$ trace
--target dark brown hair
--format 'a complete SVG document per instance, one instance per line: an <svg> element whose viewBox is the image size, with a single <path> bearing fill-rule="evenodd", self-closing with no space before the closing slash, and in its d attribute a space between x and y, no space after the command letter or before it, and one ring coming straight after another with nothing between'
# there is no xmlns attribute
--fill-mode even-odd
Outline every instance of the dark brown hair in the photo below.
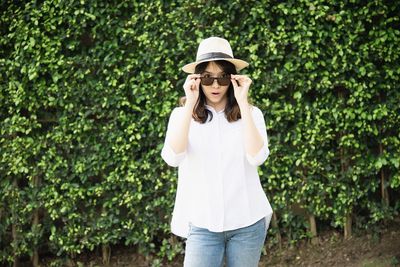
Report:
<svg viewBox="0 0 400 267"><path fill-rule="evenodd" d="M210 121L212 120L213 116L212 112L205 107L206 103L206 97L202 89L202 85L200 85L199 97L195 105L192 116L194 120L201 123L205 123L209 120ZM224 111L226 117L229 122L233 122L239 120L241 117L240 109L234 95L234 89L232 83L228 86L227 94L227 104ZM225 74L237 74L235 66L231 63L227 61L222 60L213 61L220 67ZM195 74L200 74L204 72L210 62L204 62L197 65L195 69ZM186 97L182 97L180 100L180 105L183 106L186 100Z"/></svg>

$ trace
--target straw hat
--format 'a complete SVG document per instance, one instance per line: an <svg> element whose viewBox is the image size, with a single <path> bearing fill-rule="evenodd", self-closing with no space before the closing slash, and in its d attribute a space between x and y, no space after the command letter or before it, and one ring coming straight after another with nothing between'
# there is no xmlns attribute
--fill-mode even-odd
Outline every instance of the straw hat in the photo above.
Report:
<svg viewBox="0 0 400 267"><path fill-rule="evenodd" d="M228 61L235 65L237 72L249 65L247 62L233 57L233 53L229 42L225 39L218 37L211 37L201 41L199 45L195 62L189 63L182 67L182 70L187 73L194 73L197 65L201 63L206 62L218 60L223 60Z"/></svg>

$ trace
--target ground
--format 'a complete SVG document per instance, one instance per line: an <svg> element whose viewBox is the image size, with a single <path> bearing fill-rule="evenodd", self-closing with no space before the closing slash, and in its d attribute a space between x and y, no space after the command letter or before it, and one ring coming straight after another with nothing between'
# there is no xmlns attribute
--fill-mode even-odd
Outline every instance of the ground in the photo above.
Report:
<svg viewBox="0 0 400 267"><path fill-rule="evenodd" d="M344 266L353 267L379 267L400 266L400 223L398 222L380 230L378 234L372 234L365 232L355 233L349 240L344 240L341 233L334 231L327 231L321 234L316 244L312 244L306 241L298 243L296 246L289 247L284 245L282 249L276 248L267 251L266 255L263 255L259 266L279 267L288 266L329 266L340 267ZM133 252L132 249L127 248L115 250L114 247L108 267L145 267L152 266L150 259ZM69 266L88 266L92 267L99 266L106 266L101 263L100 255L84 256L75 263ZM182 266L182 257L171 263L163 263L158 266L173 267Z"/></svg>
<svg viewBox="0 0 400 267"><path fill-rule="evenodd" d="M344 240L341 233L331 231L323 234L319 239L318 243L314 245L308 243L300 245L296 247L273 251L264 257L260 266L271 266L275 267L288 266L328 266L369 267L400 266L400 224L383 230L379 235L375 235L365 232L358 236L355 235L348 240Z"/></svg>

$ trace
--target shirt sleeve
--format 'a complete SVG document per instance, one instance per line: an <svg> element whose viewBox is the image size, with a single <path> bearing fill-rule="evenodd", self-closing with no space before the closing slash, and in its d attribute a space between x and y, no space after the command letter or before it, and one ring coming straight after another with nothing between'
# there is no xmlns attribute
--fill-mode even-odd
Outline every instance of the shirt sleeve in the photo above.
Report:
<svg viewBox="0 0 400 267"><path fill-rule="evenodd" d="M246 153L246 157L249 163L254 166L259 166L266 161L270 153L268 146L268 139L265 122L264 117L260 109L256 107L253 107L252 112L253 119L256 127L261 135L264 142L263 146L255 156L251 156L250 154Z"/></svg>
<svg viewBox="0 0 400 267"><path fill-rule="evenodd" d="M172 112L170 116L163 148L161 152L161 155L165 162L169 165L173 167L177 167L183 160L186 156L186 149L185 151L181 153L177 153L171 148L170 143L170 138L175 134L178 129L178 125L181 121L181 114L182 116L181 108L175 108Z"/></svg>

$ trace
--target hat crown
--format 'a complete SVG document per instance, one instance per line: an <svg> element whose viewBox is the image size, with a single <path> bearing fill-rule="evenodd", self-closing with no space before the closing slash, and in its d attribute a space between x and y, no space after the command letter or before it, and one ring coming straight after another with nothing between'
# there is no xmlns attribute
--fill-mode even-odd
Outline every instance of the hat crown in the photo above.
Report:
<svg viewBox="0 0 400 267"><path fill-rule="evenodd" d="M196 69L196 66L202 63L207 62L219 60L223 60L232 63L235 67L238 72L249 65L246 61L239 59L233 57L232 49L229 43L226 39L218 37L213 37L208 38L201 41L198 48L196 57L196 61L187 64L182 67L182 70L187 73L195 73Z"/></svg>
<svg viewBox="0 0 400 267"><path fill-rule="evenodd" d="M232 49L228 41L225 39L218 37L210 37L208 38L203 40L199 45L196 57L196 60L199 60L202 56L203 55L211 53L222 53L228 55L232 58L233 58L233 54Z"/></svg>

